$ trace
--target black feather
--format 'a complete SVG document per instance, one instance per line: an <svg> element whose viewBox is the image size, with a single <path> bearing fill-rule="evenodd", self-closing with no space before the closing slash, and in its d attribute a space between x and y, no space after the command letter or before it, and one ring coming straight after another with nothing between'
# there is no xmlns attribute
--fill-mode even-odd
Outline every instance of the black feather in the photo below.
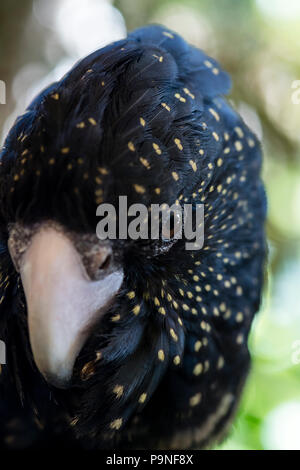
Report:
<svg viewBox="0 0 300 470"><path fill-rule="evenodd" d="M266 247L264 229L266 205L264 188L260 178L261 152L257 139L236 112L222 98L230 90L230 79L215 60L188 44L177 34L160 26L148 26L132 32L127 38L97 51L81 61L60 81L50 86L38 96L11 129L1 153L0 180L1 282L0 338L7 343L8 360L0 378L0 393L5 394L5 405L0 405L0 446L11 447L57 446L61 436L65 434L65 446L100 448L184 448L207 445L222 436L230 421L249 368L247 340L251 323L260 303ZM125 269L125 280L118 297L95 330L77 360L72 387L68 391L51 390L41 377L33 361L28 336L24 293L7 251L7 241L10 224L17 222L28 224L47 219L56 220L69 230L94 233L96 225L96 206L103 201L116 204L119 195L128 195L128 203L198 203L205 203L205 243L201 250L189 252L184 249L184 239L179 241L168 251L157 251L157 245L140 240L114 243ZM9 423L16 418L28 431L28 439L24 442L17 437L7 440ZM17 390L24 407L18 405ZM118 314L120 321L111 321ZM138 315L132 313L138 305Z"/></svg>

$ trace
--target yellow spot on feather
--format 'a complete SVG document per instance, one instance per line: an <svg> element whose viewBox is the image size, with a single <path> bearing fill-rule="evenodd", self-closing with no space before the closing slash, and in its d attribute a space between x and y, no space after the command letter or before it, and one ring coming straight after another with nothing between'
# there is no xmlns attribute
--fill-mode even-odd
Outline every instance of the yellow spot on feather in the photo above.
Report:
<svg viewBox="0 0 300 470"><path fill-rule="evenodd" d="M164 352L161 348L158 352L158 358L160 361L164 361L165 357Z"/></svg>
<svg viewBox="0 0 300 470"><path fill-rule="evenodd" d="M83 122L81 122L77 124L76 127L81 129L84 128L85 128L85 123Z"/></svg>
<svg viewBox="0 0 300 470"><path fill-rule="evenodd" d="M92 117L91 117L87 120L89 121L91 125L96 126L97 124L96 120Z"/></svg>
<svg viewBox="0 0 300 470"><path fill-rule="evenodd" d="M146 401L147 395L146 393L142 393L139 398L139 403L144 403Z"/></svg>
<svg viewBox="0 0 300 470"><path fill-rule="evenodd" d="M183 147L179 138L175 138L174 141L179 150L181 150L182 152L183 148Z"/></svg>
<svg viewBox="0 0 300 470"><path fill-rule="evenodd" d="M136 192L140 194L144 194L146 190L145 189L143 186L136 184L133 185L133 186Z"/></svg>
<svg viewBox="0 0 300 470"><path fill-rule="evenodd" d="M113 390L113 391L116 395L117 398L120 398L123 394L124 390L124 386L120 385L116 385Z"/></svg>
<svg viewBox="0 0 300 470"><path fill-rule="evenodd" d="M191 166L194 172L198 171L197 170L197 165L195 161L194 160L190 160L189 163Z"/></svg>
<svg viewBox="0 0 300 470"><path fill-rule="evenodd" d="M168 37L172 39L175 38L173 37L175 36L170 33L166 31L164 31L163 34Z"/></svg>
<svg viewBox="0 0 300 470"><path fill-rule="evenodd" d="M201 400L201 393L198 393L196 394L190 398L189 403L191 404L189 405L193 407L199 404Z"/></svg>
<svg viewBox="0 0 300 470"><path fill-rule="evenodd" d="M128 146L129 150L133 152L134 150L135 152L135 147L132 141L130 141L129 143L128 141Z"/></svg>
<svg viewBox="0 0 300 470"><path fill-rule="evenodd" d="M173 328L170 329L170 334L174 341L176 342L178 341L178 337Z"/></svg>
<svg viewBox="0 0 300 470"><path fill-rule="evenodd" d="M176 355L173 360L174 365L179 365L181 361L180 356L178 355Z"/></svg>
<svg viewBox="0 0 300 470"><path fill-rule="evenodd" d="M122 418L119 418L115 420L110 423L110 428L112 429L119 430L122 425L123 421Z"/></svg>
<svg viewBox="0 0 300 470"><path fill-rule="evenodd" d="M163 103L160 104L163 106L169 113L171 109L170 108L167 104L163 102Z"/></svg>
<svg viewBox="0 0 300 470"><path fill-rule="evenodd" d="M197 376L201 374L203 370L203 366L202 363L197 363L199 364L196 364L193 370L193 374Z"/></svg>
<svg viewBox="0 0 300 470"><path fill-rule="evenodd" d="M134 315L138 316L137 315L139 314L140 310L140 305L137 304L133 309L132 312L133 310Z"/></svg>

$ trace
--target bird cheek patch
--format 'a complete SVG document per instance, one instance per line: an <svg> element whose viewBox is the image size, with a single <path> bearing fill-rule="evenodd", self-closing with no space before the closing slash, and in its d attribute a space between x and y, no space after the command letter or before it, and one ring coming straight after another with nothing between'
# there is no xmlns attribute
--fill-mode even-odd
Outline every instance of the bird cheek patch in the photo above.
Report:
<svg viewBox="0 0 300 470"><path fill-rule="evenodd" d="M20 270L27 303L29 332L32 351L37 366L47 381L58 387L64 388L68 386L72 376L75 361L89 335L92 328L105 312L113 300L123 281L123 274L121 270L109 273L98 281L91 281L87 275L79 255L70 239L62 233L51 227L42 227L33 237L30 246L24 255Z"/></svg>

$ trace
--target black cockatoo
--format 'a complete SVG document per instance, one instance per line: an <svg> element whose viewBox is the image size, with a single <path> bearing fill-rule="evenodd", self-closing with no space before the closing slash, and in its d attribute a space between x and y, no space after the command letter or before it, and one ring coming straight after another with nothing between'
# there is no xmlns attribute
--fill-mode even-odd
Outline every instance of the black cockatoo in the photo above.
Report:
<svg viewBox="0 0 300 470"><path fill-rule="evenodd" d="M248 334L254 316L259 308L266 251L264 229L266 207L264 187L260 178L261 152L258 140L222 96L230 90L230 79L217 62L164 27L154 25L137 29L126 38L97 51L82 60L67 74L40 94L12 127L1 152L0 181L1 278L0 291L0 339L6 344L7 364L3 365L0 380L0 448L68 447L100 449L183 449L209 447L224 436L232 419L249 369ZM184 238L101 240L96 236L97 208L101 203L117 204L119 195L126 195L130 204L204 204L204 244L201 249L186 251Z"/></svg>

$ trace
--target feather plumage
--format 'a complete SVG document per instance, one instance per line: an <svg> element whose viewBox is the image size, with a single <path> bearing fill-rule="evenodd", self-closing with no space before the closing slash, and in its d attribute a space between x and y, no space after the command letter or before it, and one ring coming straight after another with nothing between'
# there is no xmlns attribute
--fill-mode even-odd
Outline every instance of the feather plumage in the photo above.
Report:
<svg viewBox="0 0 300 470"><path fill-rule="evenodd" d="M8 423L15 418L32 430L30 442L23 443L12 439L11 446L57 445L57 436L67 431L66 446L74 444L95 448L184 448L207 445L221 436L227 427L237 403L249 366L247 339L253 316L259 307L265 255L265 194L260 177L261 151L257 139L239 116L222 97L230 90L230 79L215 60L188 44L174 32L159 26L148 26L134 31L125 39L97 51L81 61L60 81L50 86L37 97L11 129L1 153L0 177L1 283L0 337L7 342L8 360L0 378L0 391L7 389L5 401L12 414L0 407L2 445L6 445ZM113 243L126 271L122 289L86 344L75 365L72 389L61 391L50 388L41 377L32 359L26 321L26 304L20 280L12 265L7 249L8 229L16 222L29 225L42 220L55 220L71 230L83 233L96 231L96 206L104 201L116 204L118 195L128 195L128 203L205 203L205 243L201 250L190 252L184 251L184 240L180 240L168 251L155 256L153 246L140 240ZM19 394L25 410L21 413L16 390ZM37 413L41 424L34 424Z"/></svg>

